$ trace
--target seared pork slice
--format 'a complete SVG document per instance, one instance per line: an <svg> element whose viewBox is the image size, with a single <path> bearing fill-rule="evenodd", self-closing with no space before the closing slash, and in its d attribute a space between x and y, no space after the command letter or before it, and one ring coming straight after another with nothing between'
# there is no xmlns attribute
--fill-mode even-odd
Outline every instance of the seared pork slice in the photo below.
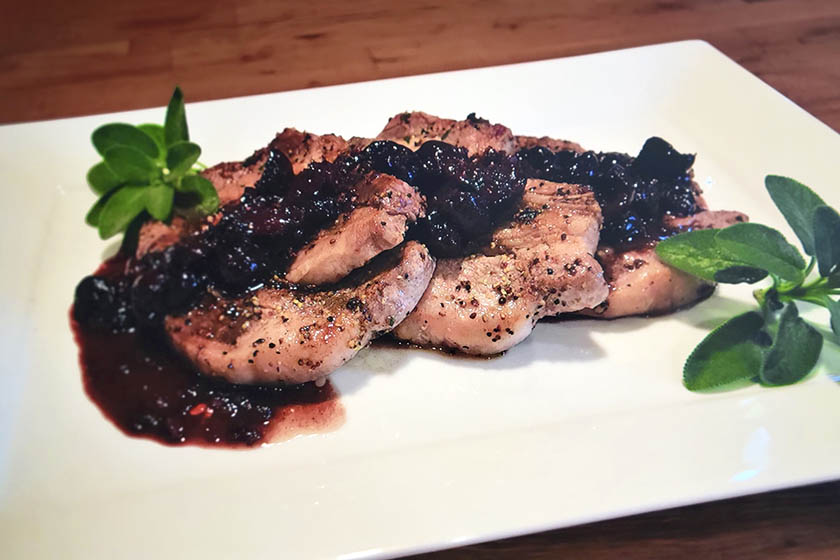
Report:
<svg viewBox="0 0 840 560"><path fill-rule="evenodd" d="M440 260L427 290L417 307L393 332L397 337L417 344L448 347L470 354L494 354L507 350L527 337L536 322L543 316L576 311L597 305L607 297L608 288L600 265L594 257L601 220L601 212L592 192L579 186L529 179L518 213L511 223L495 231L488 255L476 255L461 259Z"/></svg>
<svg viewBox="0 0 840 560"><path fill-rule="evenodd" d="M513 250L545 243L550 245L561 244L577 244L583 252L594 253L597 246L602 218L601 210L591 190L584 186L565 183L558 183L537 179L528 179L518 211L510 224L494 232L491 247L506 250Z"/></svg>
<svg viewBox="0 0 840 560"><path fill-rule="evenodd" d="M434 270L434 262L425 247L415 242L408 242L402 247L381 255L365 269L356 272L332 290L312 292L287 288L263 288L244 297L233 299L211 296L199 306L182 316L169 316L164 326L172 344L204 374L223 377L233 383L301 383L324 377L349 360L373 338L399 324L417 303L427 286Z"/></svg>
<svg viewBox="0 0 840 560"><path fill-rule="evenodd" d="M609 295L604 303L591 310L585 310L582 314L605 318L614 318L637 315L649 315L668 313L711 295L714 288L712 284L668 266L658 258L653 247L617 252L611 248L606 247L600 249L597 254L610 285Z"/></svg>
<svg viewBox="0 0 840 560"><path fill-rule="evenodd" d="M341 137L329 134L319 135L299 131L293 128L286 128L273 139L267 146L256 151L242 162L224 162L204 170L200 173L213 184L219 196L221 207L238 200L246 187L253 186L261 176L270 151L275 149L287 156L292 164L292 171L297 174L312 162L321 161L334 161L338 155L347 149L347 142ZM185 236L198 230L207 223L203 220L189 221L180 216L174 216L169 224L156 221L147 222L141 227L136 254L138 259L149 252L163 250Z"/></svg>
<svg viewBox="0 0 840 560"><path fill-rule="evenodd" d="M338 156L347 151L348 143L344 138L332 134L320 135L299 131L293 128L286 128L269 144L268 148L280 151L286 155L291 163L293 172L297 175L312 162L324 161L333 162Z"/></svg>
<svg viewBox="0 0 840 560"><path fill-rule="evenodd" d="M138 240L135 255L138 260L149 252L161 251L174 244L182 238L198 228L197 224L193 224L179 216L174 216L169 224L158 221L151 221L147 222L142 225L138 234Z"/></svg>
<svg viewBox="0 0 840 560"><path fill-rule="evenodd" d="M499 124L492 124L484 119L476 118L474 114L469 115L466 120L458 121L450 119L444 119L422 112L405 112L392 117L376 139L393 141L415 150L426 141L436 140L467 148L470 155L483 154L488 148L507 153L514 153L514 138L509 128Z"/></svg>
<svg viewBox="0 0 840 560"><path fill-rule="evenodd" d="M667 217L664 221L665 225L676 230L685 231L700 229L721 229L737 223L749 221L747 215L737 211L727 211L721 210L717 211L703 210L692 215L684 217Z"/></svg>
<svg viewBox="0 0 840 560"><path fill-rule="evenodd" d="M580 144L568 140L551 138L546 136L540 137L516 135L514 138L516 150L528 149L536 147L544 147L554 152L566 150L574 151L580 153L585 151Z"/></svg>
<svg viewBox="0 0 840 560"><path fill-rule="evenodd" d="M712 293L714 286L700 279L668 266L657 257L654 246L618 252L609 247L601 247L596 255L604 267L605 275L610 284L609 296L603 304L592 310L587 310L583 314L606 318L615 318L635 315L660 314L670 312L705 298ZM671 219L665 222L673 228L690 229L723 228L735 223L747 221L747 216L739 212L705 210L688 217Z"/></svg>
<svg viewBox="0 0 840 560"><path fill-rule="evenodd" d="M424 215L424 203L422 197L413 187L390 175L372 174L356 185L357 196L354 209L348 213L342 214L332 226L320 232L316 238L298 252L286 275L287 280L294 283L319 285L336 282L358 267L362 266L381 252L397 246L404 240L407 224Z"/></svg>

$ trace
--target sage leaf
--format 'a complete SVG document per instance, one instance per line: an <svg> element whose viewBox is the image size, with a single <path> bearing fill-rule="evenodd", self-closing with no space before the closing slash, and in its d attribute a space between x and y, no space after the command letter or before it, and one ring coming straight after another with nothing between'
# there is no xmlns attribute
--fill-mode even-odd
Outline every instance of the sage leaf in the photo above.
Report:
<svg viewBox="0 0 840 560"><path fill-rule="evenodd" d="M840 216L834 209L827 206L819 206L814 212L813 220L814 226L815 255L817 259L820 276L829 277L840 263Z"/></svg>
<svg viewBox="0 0 840 560"><path fill-rule="evenodd" d="M200 156L201 150L198 145L190 142L178 142L168 147L166 157L166 164L172 177L180 177L186 174L193 166Z"/></svg>
<svg viewBox="0 0 840 560"><path fill-rule="evenodd" d="M657 255L667 264L711 282L715 282L715 276L718 271L729 269L744 264L735 260L718 246L715 240L715 235L720 230L712 229L707 229L682 233L666 239L658 243L655 250Z"/></svg>
<svg viewBox="0 0 840 560"><path fill-rule="evenodd" d="M167 147L179 142L189 141L189 137L183 95L179 87L176 87L169 102L165 118L164 131L165 143Z"/></svg>
<svg viewBox="0 0 840 560"><path fill-rule="evenodd" d="M162 162L163 162L166 154L166 147L164 127L162 125L149 123L151 124L142 124L136 127L151 137L154 141L158 148L158 154L154 158Z"/></svg>
<svg viewBox="0 0 840 560"><path fill-rule="evenodd" d="M762 363L762 349L758 342L763 334L764 320L761 314L755 311L751 311L732 318L706 336L702 342L696 347L686 361L683 372L683 382L689 390L696 391L712 389L740 381L747 381L759 375Z"/></svg>
<svg viewBox="0 0 840 560"><path fill-rule="evenodd" d="M826 301L825 303L830 313L830 324L833 331L837 337L840 337L840 301L836 301L826 297Z"/></svg>
<svg viewBox="0 0 840 560"><path fill-rule="evenodd" d="M141 152L133 148L125 146L114 146L106 151L104 156L105 162L112 172L121 179L126 182L137 184L142 183L148 184L150 180L159 174L159 170L155 163L147 156Z"/></svg>
<svg viewBox="0 0 840 560"><path fill-rule="evenodd" d="M174 194L174 189L170 186L166 184L156 184L146 188L145 197L145 207L151 216L158 220L163 221L168 219L172 209Z"/></svg>
<svg viewBox="0 0 840 560"><path fill-rule="evenodd" d="M151 158L157 158L159 150L154 140L147 134L136 127L129 124L121 123L113 123L104 125L96 129L93 133L91 137L92 142L97 151L104 157L109 150L117 146L129 147L138 151Z"/></svg>
<svg viewBox="0 0 840 560"><path fill-rule="evenodd" d="M102 239L106 239L124 230L135 217L145 210L145 193L146 187L138 186L124 186L111 195L102 209L98 221L99 234Z"/></svg>
<svg viewBox="0 0 840 560"><path fill-rule="evenodd" d="M205 178L199 175L188 175L182 178L180 185L180 191L194 195L198 201L194 208L200 213L206 215L214 214L218 210L219 204L219 199L217 191L211 182Z"/></svg>
<svg viewBox="0 0 840 560"><path fill-rule="evenodd" d="M760 376L762 383L773 386L786 385L798 382L806 376L817 363L823 344L823 337L816 329L799 317L796 305L792 302L787 304L780 317L778 331L772 346L766 354L762 366Z"/></svg>
<svg viewBox="0 0 840 560"><path fill-rule="evenodd" d="M769 310L773 311L777 311L781 310L785 305L780 301L778 292L775 288L771 288L765 295L765 304Z"/></svg>
<svg viewBox="0 0 840 560"><path fill-rule="evenodd" d="M821 198L808 187L793 179L781 176L769 175L765 178L765 186L772 199L801 242L806 253L813 256L815 252L815 245L813 227L813 216L816 208L825 204Z"/></svg>
<svg viewBox="0 0 840 560"><path fill-rule="evenodd" d="M87 181L92 190L99 195L103 195L124 182L103 162L101 162L91 167L87 174Z"/></svg>
<svg viewBox="0 0 840 560"><path fill-rule="evenodd" d="M737 265L715 272L714 277L715 282L732 284L745 283L751 284L759 281L767 277L768 273L764 270L747 266Z"/></svg>
<svg viewBox="0 0 840 560"><path fill-rule="evenodd" d="M797 249L786 241L783 235L775 229L755 223L739 223L718 231L715 237L715 242L724 250L742 263L747 265L765 270L786 280L799 281L804 273L805 263L803 258Z"/></svg>

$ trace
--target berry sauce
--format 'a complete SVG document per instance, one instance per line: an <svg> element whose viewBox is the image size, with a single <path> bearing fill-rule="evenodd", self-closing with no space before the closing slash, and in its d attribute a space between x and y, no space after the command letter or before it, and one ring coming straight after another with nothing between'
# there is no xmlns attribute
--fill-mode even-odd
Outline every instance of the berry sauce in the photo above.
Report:
<svg viewBox="0 0 840 560"><path fill-rule="evenodd" d="M695 158L694 154L682 154L661 138L651 137L645 143L639 154L635 158L626 154L564 151L553 152L543 147L536 147L519 151L516 155L520 165L520 172L530 177L552 181L583 184L591 187L602 209L604 222L599 244L610 246L620 251L656 242L676 233L662 222L667 215L679 217L691 215L699 210L697 199L699 189L694 182L692 168Z"/></svg>
<svg viewBox="0 0 840 560"><path fill-rule="evenodd" d="M71 312L71 324L80 351L79 356L85 390L107 418L128 435L147 438L169 445L192 445L220 447L246 447L288 439L299 434L328 431L343 423L344 411L336 392L328 382L319 387L312 383L291 386L271 385L236 385L201 375L172 350L157 330L128 327L120 323L120 308L127 304L118 297L112 297L114 323L90 320L92 313L80 316L76 307ZM115 287L125 280L122 272L126 267L126 258L119 254L102 265L94 277ZM107 302L108 297L101 297L99 303L102 310Z"/></svg>

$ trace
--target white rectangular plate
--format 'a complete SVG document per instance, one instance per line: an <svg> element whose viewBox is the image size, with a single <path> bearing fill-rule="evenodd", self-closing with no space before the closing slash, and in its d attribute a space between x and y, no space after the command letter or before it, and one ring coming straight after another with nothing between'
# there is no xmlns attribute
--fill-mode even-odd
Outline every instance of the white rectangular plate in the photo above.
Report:
<svg viewBox="0 0 840 560"><path fill-rule="evenodd" d="M82 220L94 198L85 185L85 171L97 158L88 139L93 128L108 121L162 122L163 109L0 127L4 201L0 225L2 390L0 394L0 556L5 558L182 557L362 558L441 548L656 509L840 477L840 387L829 374L840 371L840 354L832 343L825 346L820 371L798 386L771 390L758 387L711 395L690 394L681 384L681 363L710 327L751 304L748 286L727 287L696 308L660 318L540 324L531 337L499 359L483 361L456 359L428 352L391 349L367 350L332 377L342 396L348 420L340 429L245 452L167 447L121 434L84 395L67 315L75 284L95 268L108 248ZM637 152L648 135L661 135L682 151L697 152L696 175L714 209L737 209L792 236L763 189L765 173L788 174L814 187L830 204L840 204L836 170L840 136L703 42L684 42L580 57L193 104L187 106L192 135L204 148L204 162L242 159L286 126L345 135L375 135L389 116L408 108L459 119L471 111L523 134L568 137L596 150ZM814 308L808 315L827 326L827 316Z"/></svg>

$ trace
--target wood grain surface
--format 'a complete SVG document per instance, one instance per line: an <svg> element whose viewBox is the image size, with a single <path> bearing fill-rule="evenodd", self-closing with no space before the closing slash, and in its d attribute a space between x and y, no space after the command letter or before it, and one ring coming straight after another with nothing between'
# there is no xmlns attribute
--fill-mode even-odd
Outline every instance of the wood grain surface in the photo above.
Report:
<svg viewBox="0 0 840 560"><path fill-rule="evenodd" d="M675 0L477 1L473 2L369 0L287 3L270 0L142 2L32 0L5 4L0 29L0 122L10 123L163 105L176 82L196 101L413 74L566 56L683 39L705 39L835 129L840 131L840 0ZM840 481L815 486L665 511L468 547L435 554L442 558L786 558L808 559L840 558Z"/></svg>

